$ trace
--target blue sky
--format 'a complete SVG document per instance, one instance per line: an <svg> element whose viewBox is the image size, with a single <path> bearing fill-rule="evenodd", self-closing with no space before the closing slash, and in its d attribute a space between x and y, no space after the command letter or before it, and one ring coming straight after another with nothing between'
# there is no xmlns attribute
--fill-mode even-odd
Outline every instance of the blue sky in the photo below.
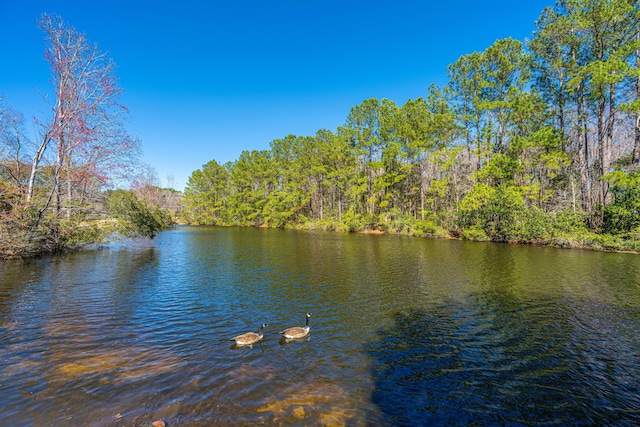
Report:
<svg viewBox="0 0 640 427"><path fill-rule="evenodd" d="M465 54L486 49L497 39L511 37L522 41L534 31L534 24L543 8L553 4L552 0L425 1L272 0L222 1L137 1L83 2L60 0L1 1L0 13L0 93L30 121L31 117L43 118L47 107L41 96L50 92L50 71L44 59L44 35L35 22L42 13L56 13L109 54L118 66L116 73L124 93L121 100L130 110L129 133L143 141L143 160L155 169L164 187L172 175L174 187L182 191L191 173L212 159L221 163L236 160L243 150L268 149L271 141L290 134L313 135L319 129L333 130L343 124L351 108L368 98L388 98L401 105L408 99L426 95L429 83L443 85L447 83L446 67Z"/></svg>

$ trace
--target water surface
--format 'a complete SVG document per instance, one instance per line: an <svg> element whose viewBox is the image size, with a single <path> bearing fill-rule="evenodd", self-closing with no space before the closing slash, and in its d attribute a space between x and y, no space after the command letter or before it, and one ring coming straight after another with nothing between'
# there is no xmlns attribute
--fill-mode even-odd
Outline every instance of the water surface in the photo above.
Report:
<svg viewBox="0 0 640 427"><path fill-rule="evenodd" d="M183 227L160 234L156 239L133 242L51 258L0 263L0 413L6 426L145 426L160 418L172 426L259 425L407 426L412 425L637 425L640 419L640 256L572 250L387 236L235 228ZM264 342L251 348L233 348L230 338L268 322ZM312 311L310 339L284 343L277 332L289 326L303 326L305 312Z"/></svg>

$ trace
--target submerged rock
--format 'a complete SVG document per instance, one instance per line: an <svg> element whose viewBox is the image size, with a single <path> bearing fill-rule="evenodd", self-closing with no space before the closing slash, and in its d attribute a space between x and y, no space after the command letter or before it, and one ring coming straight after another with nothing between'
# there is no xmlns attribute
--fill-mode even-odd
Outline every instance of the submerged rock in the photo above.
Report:
<svg viewBox="0 0 640 427"><path fill-rule="evenodd" d="M277 424L286 420L294 420L305 421L311 424L328 427L340 427L349 425L353 423L355 414L351 406L354 402L349 402L345 390L334 384L323 382L302 385L297 384L290 387L274 400L270 400L257 409L257 413L272 413L272 421Z"/></svg>
<svg viewBox="0 0 640 427"><path fill-rule="evenodd" d="M298 419L304 419L306 414L304 408L301 406L299 406L293 409L293 416Z"/></svg>

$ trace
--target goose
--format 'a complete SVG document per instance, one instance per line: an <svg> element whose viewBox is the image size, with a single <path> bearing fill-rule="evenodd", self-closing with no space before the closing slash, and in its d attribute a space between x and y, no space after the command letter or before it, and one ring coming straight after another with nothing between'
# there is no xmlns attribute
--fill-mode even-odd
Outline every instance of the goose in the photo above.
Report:
<svg viewBox="0 0 640 427"><path fill-rule="evenodd" d="M284 330L280 332L286 339L298 339L306 337L310 333L309 320L310 316L311 318L312 313L306 313L306 327L292 327Z"/></svg>
<svg viewBox="0 0 640 427"><path fill-rule="evenodd" d="M249 332L235 337L230 340L235 341L235 345L242 346L252 345L262 340L264 335L262 330L269 325L265 323L261 325L259 332Z"/></svg>

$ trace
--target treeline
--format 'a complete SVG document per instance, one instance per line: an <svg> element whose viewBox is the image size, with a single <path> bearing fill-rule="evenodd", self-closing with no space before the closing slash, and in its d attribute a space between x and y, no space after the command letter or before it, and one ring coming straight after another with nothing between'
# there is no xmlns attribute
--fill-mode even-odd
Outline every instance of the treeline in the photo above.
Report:
<svg viewBox="0 0 640 427"><path fill-rule="evenodd" d="M637 0L563 0L543 10L531 39L524 43L511 39L498 40L484 51L465 55L447 68L449 83L443 86L430 85L426 95L399 105L389 99L369 99L352 108L344 124L334 131L320 130L313 136L289 136L271 142L270 150L243 152L237 160L222 165L213 160L191 174L186 190L183 217L191 223L306 228L355 231L378 230L397 233L454 236L477 240L549 243L570 246L640 249L640 13Z"/></svg>

